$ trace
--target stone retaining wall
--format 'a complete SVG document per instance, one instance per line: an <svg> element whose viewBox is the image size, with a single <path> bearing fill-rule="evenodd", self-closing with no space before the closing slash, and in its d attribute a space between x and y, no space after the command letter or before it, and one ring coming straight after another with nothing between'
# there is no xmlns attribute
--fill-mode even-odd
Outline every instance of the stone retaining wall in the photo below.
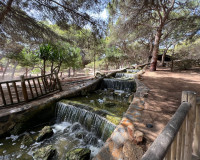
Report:
<svg viewBox="0 0 200 160"><path fill-rule="evenodd" d="M100 151L93 159L94 160L139 160L142 156L145 151L145 149L142 144L143 138L143 133L135 129L134 122L139 121L140 121L140 117L144 109L145 99L148 95L149 90L138 78L142 77L141 76L145 71L145 69L137 73L136 83L137 85L137 89L134 98L127 111L123 117L120 123L114 131L111 136L106 142L105 144Z"/></svg>

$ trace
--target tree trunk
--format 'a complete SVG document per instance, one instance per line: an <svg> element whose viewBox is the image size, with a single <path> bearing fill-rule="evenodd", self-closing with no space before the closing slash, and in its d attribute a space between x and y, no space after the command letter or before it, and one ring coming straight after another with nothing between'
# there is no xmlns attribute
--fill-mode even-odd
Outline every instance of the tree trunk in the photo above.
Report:
<svg viewBox="0 0 200 160"><path fill-rule="evenodd" d="M0 25L2 23L5 17L11 9L12 2L15 0L9 0L6 5L5 9L3 9L3 10L0 14Z"/></svg>
<svg viewBox="0 0 200 160"><path fill-rule="evenodd" d="M171 73L173 71L173 67L174 63L173 62L173 58L171 61Z"/></svg>
<svg viewBox="0 0 200 160"><path fill-rule="evenodd" d="M155 38L153 50L152 55L151 63L150 67L150 71L156 71L157 63L158 54L159 50L159 45L162 34L162 31L163 25L160 25L159 29L157 31Z"/></svg>
<svg viewBox="0 0 200 160"><path fill-rule="evenodd" d="M150 42L149 46L149 50L147 63L150 63L151 58L153 50L154 45L153 42Z"/></svg>
<svg viewBox="0 0 200 160"><path fill-rule="evenodd" d="M168 49L165 49L163 54L162 57L161 66L164 67L164 63L166 55Z"/></svg>
<svg viewBox="0 0 200 160"><path fill-rule="evenodd" d="M26 71L25 74L27 78L28 76L28 68L26 66Z"/></svg>
<svg viewBox="0 0 200 160"><path fill-rule="evenodd" d="M51 62L51 74L53 74L53 70L54 62Z"/></svg>
<svg viewBox="0 0 200 160"><path fill-rule="evenodd" d="M71 68L69 66L68 73L68 77L72 76L71 75Z"/></svg>
<svg viewBox="0 0 200 160"><path fill-rule="evenodd" d="M10 63L9 59L8 58L5 69L3 71L2 79L4 79L5 74Z"/></svg>
<svg viewBox="0 0 200 160"><path fill-rule="evenodd" d="M96 70L95 65L95 52L94 55L94 77L95 75L95 68Z"/></svg>
<svg viewBox="0 0 200 160"><path fill-rule="evenodd" d="M16 61L13 68L11 77L13 80L14 77L14 73L15 75L16 68L18 64L18 62Z"/></svg>
<svg viewBox="0 0 200 160"><path fill-rule="evenodd" d="M57 74L60 72L61 64L62 66L62 61L60 61L59 64Z"/></svg>
<svg viewBox="0 0 200 160"><path fill-rule="evenodd" d="M43 75L47 74L46 73L46 69L45 71L46 67L45 69L46 65L46 60L43 60Z"/></svg>
<svg viewBox="0 0 200 160"><path fill-rule="evenodd" d="M73 76L75 76L75 72L76 72L75 68L73 66Z"/></svg>
<svg viewBox="0 0 200 160"><path fill-rule="evenodd" d="M109 64L107 63L106 63L106 68L107 72L109 68Z"/></svg>

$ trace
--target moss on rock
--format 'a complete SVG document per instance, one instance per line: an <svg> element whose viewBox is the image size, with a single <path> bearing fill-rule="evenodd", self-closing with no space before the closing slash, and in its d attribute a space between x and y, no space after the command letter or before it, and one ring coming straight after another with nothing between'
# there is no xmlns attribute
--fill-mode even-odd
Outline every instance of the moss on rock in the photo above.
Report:
<svg viewBox="0 0 200 160"><path fill-rule="evenodd" d="M23 144L27 146L30 146L34 141L32 137L31 137L29 133L27 133L23 136L22 143Z"/></svg>
<svg viewBox="0 0 200 160"><path fill-rule="evenodd" d="M68 152L67 152L66 156L66 160L89 160L90 159L90 155L91 151L90 149L82 148L76 148L78 149L74 149Z"/></svg>
<svg viewBox="0 0 200 160"><path fill-rule="evenodd" d="M112 116L110 115L106 115L106 119L111 122L117 125L120 123L121 119L120 117Z"/></svg>
<svg viewBox="0 0 200 160"><path fill-rule="evenodd" d="M51 127L49 126L45 126L40 132L37 138L36 139L37 142L41 141L52 136L53 135L53 131Z"/></svg>
<svg viewBox="0 0 200 160"><path fill-rule="evenodd" d="M48 145L48 146L40 148L41 149L36 150L33 154L34 159L37 160L48 160L53 159L54 156L56 152L56 150L52 145Z"/></svg>

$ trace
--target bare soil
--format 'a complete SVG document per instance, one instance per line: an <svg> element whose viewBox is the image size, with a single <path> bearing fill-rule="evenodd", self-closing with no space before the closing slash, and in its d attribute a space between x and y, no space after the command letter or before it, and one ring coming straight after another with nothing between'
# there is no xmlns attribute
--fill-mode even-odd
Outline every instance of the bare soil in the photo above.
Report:
<svg viewBox="0 0 200 160"><path fill-rule="evenodd" d="M144 132L148 140L153 141L162 130L175 112L181 103L181 95L182 91L195 91L197 94L197 96L200 96L200 68L196 68L194 69L181 71L171 72L169 68L159 68L154 72L150 72L148 69L142 78L142 81L150 90L148 97L145 103L145 109L142 115L142 121L136 124L139 129ZM154 128L147 128L145 124L152 124Z"/></svg>

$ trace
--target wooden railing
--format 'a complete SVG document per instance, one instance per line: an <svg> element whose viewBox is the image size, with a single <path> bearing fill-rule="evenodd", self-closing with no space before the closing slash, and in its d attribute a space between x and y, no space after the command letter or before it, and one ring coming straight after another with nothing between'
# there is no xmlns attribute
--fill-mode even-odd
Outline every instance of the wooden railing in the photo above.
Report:
<svg viewBox="0 0 200 160"><path fill-rule="evenodd" d="M196 97L196 93L189 91L183 91L182 94L182 103L166 126L162 132L156 139L149 148L144 155L143 154L142 160L164 160L162 159L169 160L192 160L192 155L194 155L198 157L200 157L200 102Z"/></svg>
<svg viewBox="0 0 200 160"><path fill-rule="evenodd" d="M24 102L28 102L42 96L47 95L51 93L53 93L57 91L62 91L62 89L57 73L53 73L55 74L50 74L42 76L33 77L29 78L24 78L24 76L22 76L21 75L20 80L16 80L0 82L0 90L1 96L0 107L3 107L11 105L18 104Z"/></svg>

